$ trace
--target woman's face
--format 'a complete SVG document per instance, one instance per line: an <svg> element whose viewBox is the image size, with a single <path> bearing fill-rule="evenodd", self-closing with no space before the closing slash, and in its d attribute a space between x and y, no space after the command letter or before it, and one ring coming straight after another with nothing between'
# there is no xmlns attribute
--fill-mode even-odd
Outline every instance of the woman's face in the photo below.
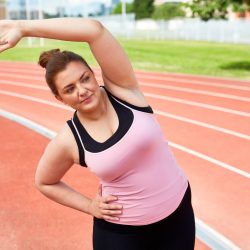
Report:
<svg viewBox="0 0 250 250"><path fill-rule="evenodd" d="M80 62L71 62L67 65L66 69L56 75L55 82L58 92L58 96L55 97L61 101L65 104L71 106L73 109L78 110L83 113L94 111L98 105L100 100L101 92L98 84L93 73L89 70L87 66Z"/></svg>

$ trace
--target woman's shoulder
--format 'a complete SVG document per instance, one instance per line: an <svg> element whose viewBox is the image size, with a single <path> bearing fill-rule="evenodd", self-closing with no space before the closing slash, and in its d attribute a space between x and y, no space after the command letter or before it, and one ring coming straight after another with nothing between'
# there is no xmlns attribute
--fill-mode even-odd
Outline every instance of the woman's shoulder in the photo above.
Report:
<svg viewBox="0 0 250 250"><path fill-rule="evenodd" d="M75 163L78 163L79 161L77 151L78 153L77 145L76 143L73 135L70 128L67 123L66 123L58 132L56 136L54 137L50 143L54 145L53 146L56 150L62 152L60 153L64 154L68 157L69 157L73 159Z"/></svg>

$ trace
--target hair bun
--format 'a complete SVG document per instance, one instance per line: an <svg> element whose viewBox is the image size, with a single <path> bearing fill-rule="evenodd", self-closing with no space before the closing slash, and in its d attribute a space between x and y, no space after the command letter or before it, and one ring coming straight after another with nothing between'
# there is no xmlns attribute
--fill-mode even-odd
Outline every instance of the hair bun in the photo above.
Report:
<svg viewBox="0 0 250 250"><path fill-rule="evenodd" d="M40 55L38 63L41 67L46 68L47 64L52 57L56 54L60 53L60 49L53 49L51 50L42 52Z"/></svg>

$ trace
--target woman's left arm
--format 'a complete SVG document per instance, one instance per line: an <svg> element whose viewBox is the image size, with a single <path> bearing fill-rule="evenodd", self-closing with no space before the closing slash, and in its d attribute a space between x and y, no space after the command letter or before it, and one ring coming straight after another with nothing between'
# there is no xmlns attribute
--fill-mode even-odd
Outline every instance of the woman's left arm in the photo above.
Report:
<svg viewBox="0 0 250 250"><path fill-rule="evenodd" d="M105 84L107 84L110 89L118 87L135 91L139 89L137 81L132 67L127 55L116 39L111 34L101 23L95 20L80 18L56 18L54 19L7 21L7 20L0 21L0 52L7 49L14 47L22 37L39 37L55 39L59 40L85 42L89 44L90 48L101 68Z"/></svg>

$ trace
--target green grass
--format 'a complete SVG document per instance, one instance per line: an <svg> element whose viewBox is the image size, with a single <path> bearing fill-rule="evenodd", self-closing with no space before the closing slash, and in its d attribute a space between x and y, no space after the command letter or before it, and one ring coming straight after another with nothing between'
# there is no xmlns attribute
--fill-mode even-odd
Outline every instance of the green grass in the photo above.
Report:
<svg viewBox="0 0 250 250"><path fill-rule="evenodd" d="M170 72L227 77L246 79L250 80L250 45L242 45L189 41L154 41L130 40L120 39L121 44L125 49L130 58L135 69L150 71ZM45 46L40 48L38 39L34 39L34 44L30 49L27 45L27 43L24 39L16 48L4 52L0 54L0 60L26 61L37 62L40 52L48 49L57 48L71 50L82 55L91 65L96 66L97 64L92 55L87 45L83 43L64 42L52 40L45 40Z"/></svg>

